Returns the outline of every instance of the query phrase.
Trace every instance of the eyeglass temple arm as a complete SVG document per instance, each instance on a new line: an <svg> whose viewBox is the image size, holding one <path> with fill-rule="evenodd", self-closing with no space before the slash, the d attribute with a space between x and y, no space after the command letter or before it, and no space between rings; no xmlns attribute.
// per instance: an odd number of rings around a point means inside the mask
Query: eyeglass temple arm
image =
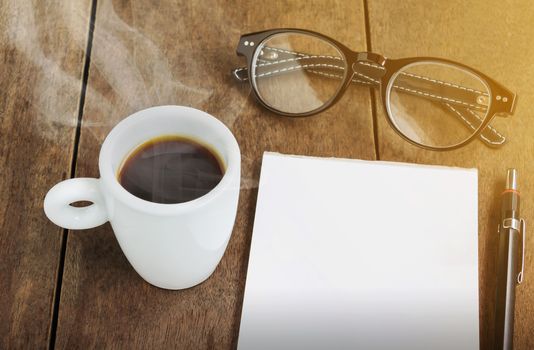
<svg viewBox="0 0 534 350"><path fill-rule="evenodd" d="M479 110L484 111L487 107L483 104L477 103L480 98L487 100L488 96L480 91L433 79L408 73L404 73L396 79L397 83L393 88L402 92L433 100L441 104L471 130L476 130L482 122L482 118L472 110ZM342 72L345 68L339 57L317 56L296 53L282 57L277 56L277 60L259 63L257 67L262 67L261 72L256 75L261 77L289 73L299 69L331 78L342 79L342 75L335 71ZM378 86L380 77L383 73L383 67L366 62L359 62L362 68L354 71L356 77L352 78L353 83L364 85ZM497 147L503 144L506 138L489 124L480 134L480 139L489 146ZM233 70L234 77L240 81L248 80L247 67ZM290 53L288 50L283 53Z"/></svg>
<svg viewBox="0 0 534 350"><path fill-rule="evenodd" d="M454 106L448 103L443 103L443 107L457 116L464 124L467 127L474 132L479 127L483 120L477 113L468 108L464 107ZM482 142L491 147L499 147L503 145L507 138L491 125L487 125L481 132L479 136Z"/></svg>
<svg viewBox="0 0 534 350"><path fill-rule="evenodd" d="M345 72L345 62L338 56L304 54L281 49L264 46L261 51L256 67L255 78L279 75L298 70L302 70L341 80ZM485 111L487 109L489 97L487 93L448 82L407 72L401 72L395 79L394 88L410 94L418 95L424 98L461 106L471 107L472 109ZM380 79L385 73L385 67L374 63L365 61L358 61L352 68L354 73L353 82L363 84L380 85ZM240 68L233 71L235 78L241 81L249 79L246 68Z"/></svg>

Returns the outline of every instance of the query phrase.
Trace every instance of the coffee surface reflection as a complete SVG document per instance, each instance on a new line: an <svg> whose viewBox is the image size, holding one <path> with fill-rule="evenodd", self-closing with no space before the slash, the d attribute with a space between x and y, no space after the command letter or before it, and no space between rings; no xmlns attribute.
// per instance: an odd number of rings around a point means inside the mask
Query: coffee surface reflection
<svg viewBox="0 0 534 350"><path fill-rule="evenodd" d="M148 141L139 146L131 153L123 164L118 175L119 182L128 192L142 199L156 203L169 204L182 203L196 199L210 192L221 180L224 175L224 165L219 155L209 147L185 136L162 136Z"/></svg>

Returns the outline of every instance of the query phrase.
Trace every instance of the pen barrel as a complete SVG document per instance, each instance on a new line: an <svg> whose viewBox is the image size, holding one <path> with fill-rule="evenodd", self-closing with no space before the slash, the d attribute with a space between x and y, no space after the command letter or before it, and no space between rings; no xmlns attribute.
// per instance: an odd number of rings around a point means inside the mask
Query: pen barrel
<svg viewBox="0 0 534 350"><path fill-rule="evenodd" d="M518 192L514 190L507 190L502 194L501 218L501 224L503 220L508 218L519 219L520 201L520 197Z"/></svg>
<svg viewBox="0 0 534 350"><path fill-rule="evenodd" d="M510 228L505 229L501 228L499 234L499 242L497 268L497 274L495 324L495 336L494 349L513 349L514 316L515 288L518 269L516 263L516 256L519 240L519 233L517 230Z"/></svg>

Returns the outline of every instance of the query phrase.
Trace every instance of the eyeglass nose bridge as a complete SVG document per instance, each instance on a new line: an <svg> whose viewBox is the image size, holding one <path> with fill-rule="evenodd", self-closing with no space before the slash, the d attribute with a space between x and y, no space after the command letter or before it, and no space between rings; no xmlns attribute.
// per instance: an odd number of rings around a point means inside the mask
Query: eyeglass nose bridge
<svg viewBox="0 0 534 350"><path fill-rule="evenodd" d="M354 68L356 63L361 62L368 62L377 64L381 66L383 66L386 61L386 57L382 56L382 55L371 52L357 52L355 57L355 61L352 66L353 66L353 70Z"/></svg>
<svg viewBox="0 0 534 350"><path fill-rule="evenodd" d="M363 80L367 83L373 85L378 85L382 76L386 73L384 65L386 61L385 57L375 53L369 52L356 52L352 59L353 61L351 66L352 70L352 75L349 81L351 81L356 77Z"/></svg>

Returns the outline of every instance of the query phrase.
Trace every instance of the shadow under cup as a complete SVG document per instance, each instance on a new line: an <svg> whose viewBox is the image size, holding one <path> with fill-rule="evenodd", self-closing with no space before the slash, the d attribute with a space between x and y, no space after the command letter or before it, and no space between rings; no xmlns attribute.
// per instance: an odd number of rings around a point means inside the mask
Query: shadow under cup
<svg viewBox="0 0 534 350"><path fill-rule="evenodd" d="M181 289L190 287L202 282L212 274L223 255L231 235L236 215L240 184L240 153L238 145L230 130L220 121L206 113L192 108L176 106L161 106L147 109L136 113L120 122L108 135L101 149L99 161L101 191L105 200L108 217L122 250L135 270L148 282L159 287L169 289ZM117 177L121 166L135 148L147 141L161 136L174 134L198 140L216 151L224 163L226 169L220 183L205 195L190 201L176 204L164 204L146 201L135 196L121 186Z"/></svg>

